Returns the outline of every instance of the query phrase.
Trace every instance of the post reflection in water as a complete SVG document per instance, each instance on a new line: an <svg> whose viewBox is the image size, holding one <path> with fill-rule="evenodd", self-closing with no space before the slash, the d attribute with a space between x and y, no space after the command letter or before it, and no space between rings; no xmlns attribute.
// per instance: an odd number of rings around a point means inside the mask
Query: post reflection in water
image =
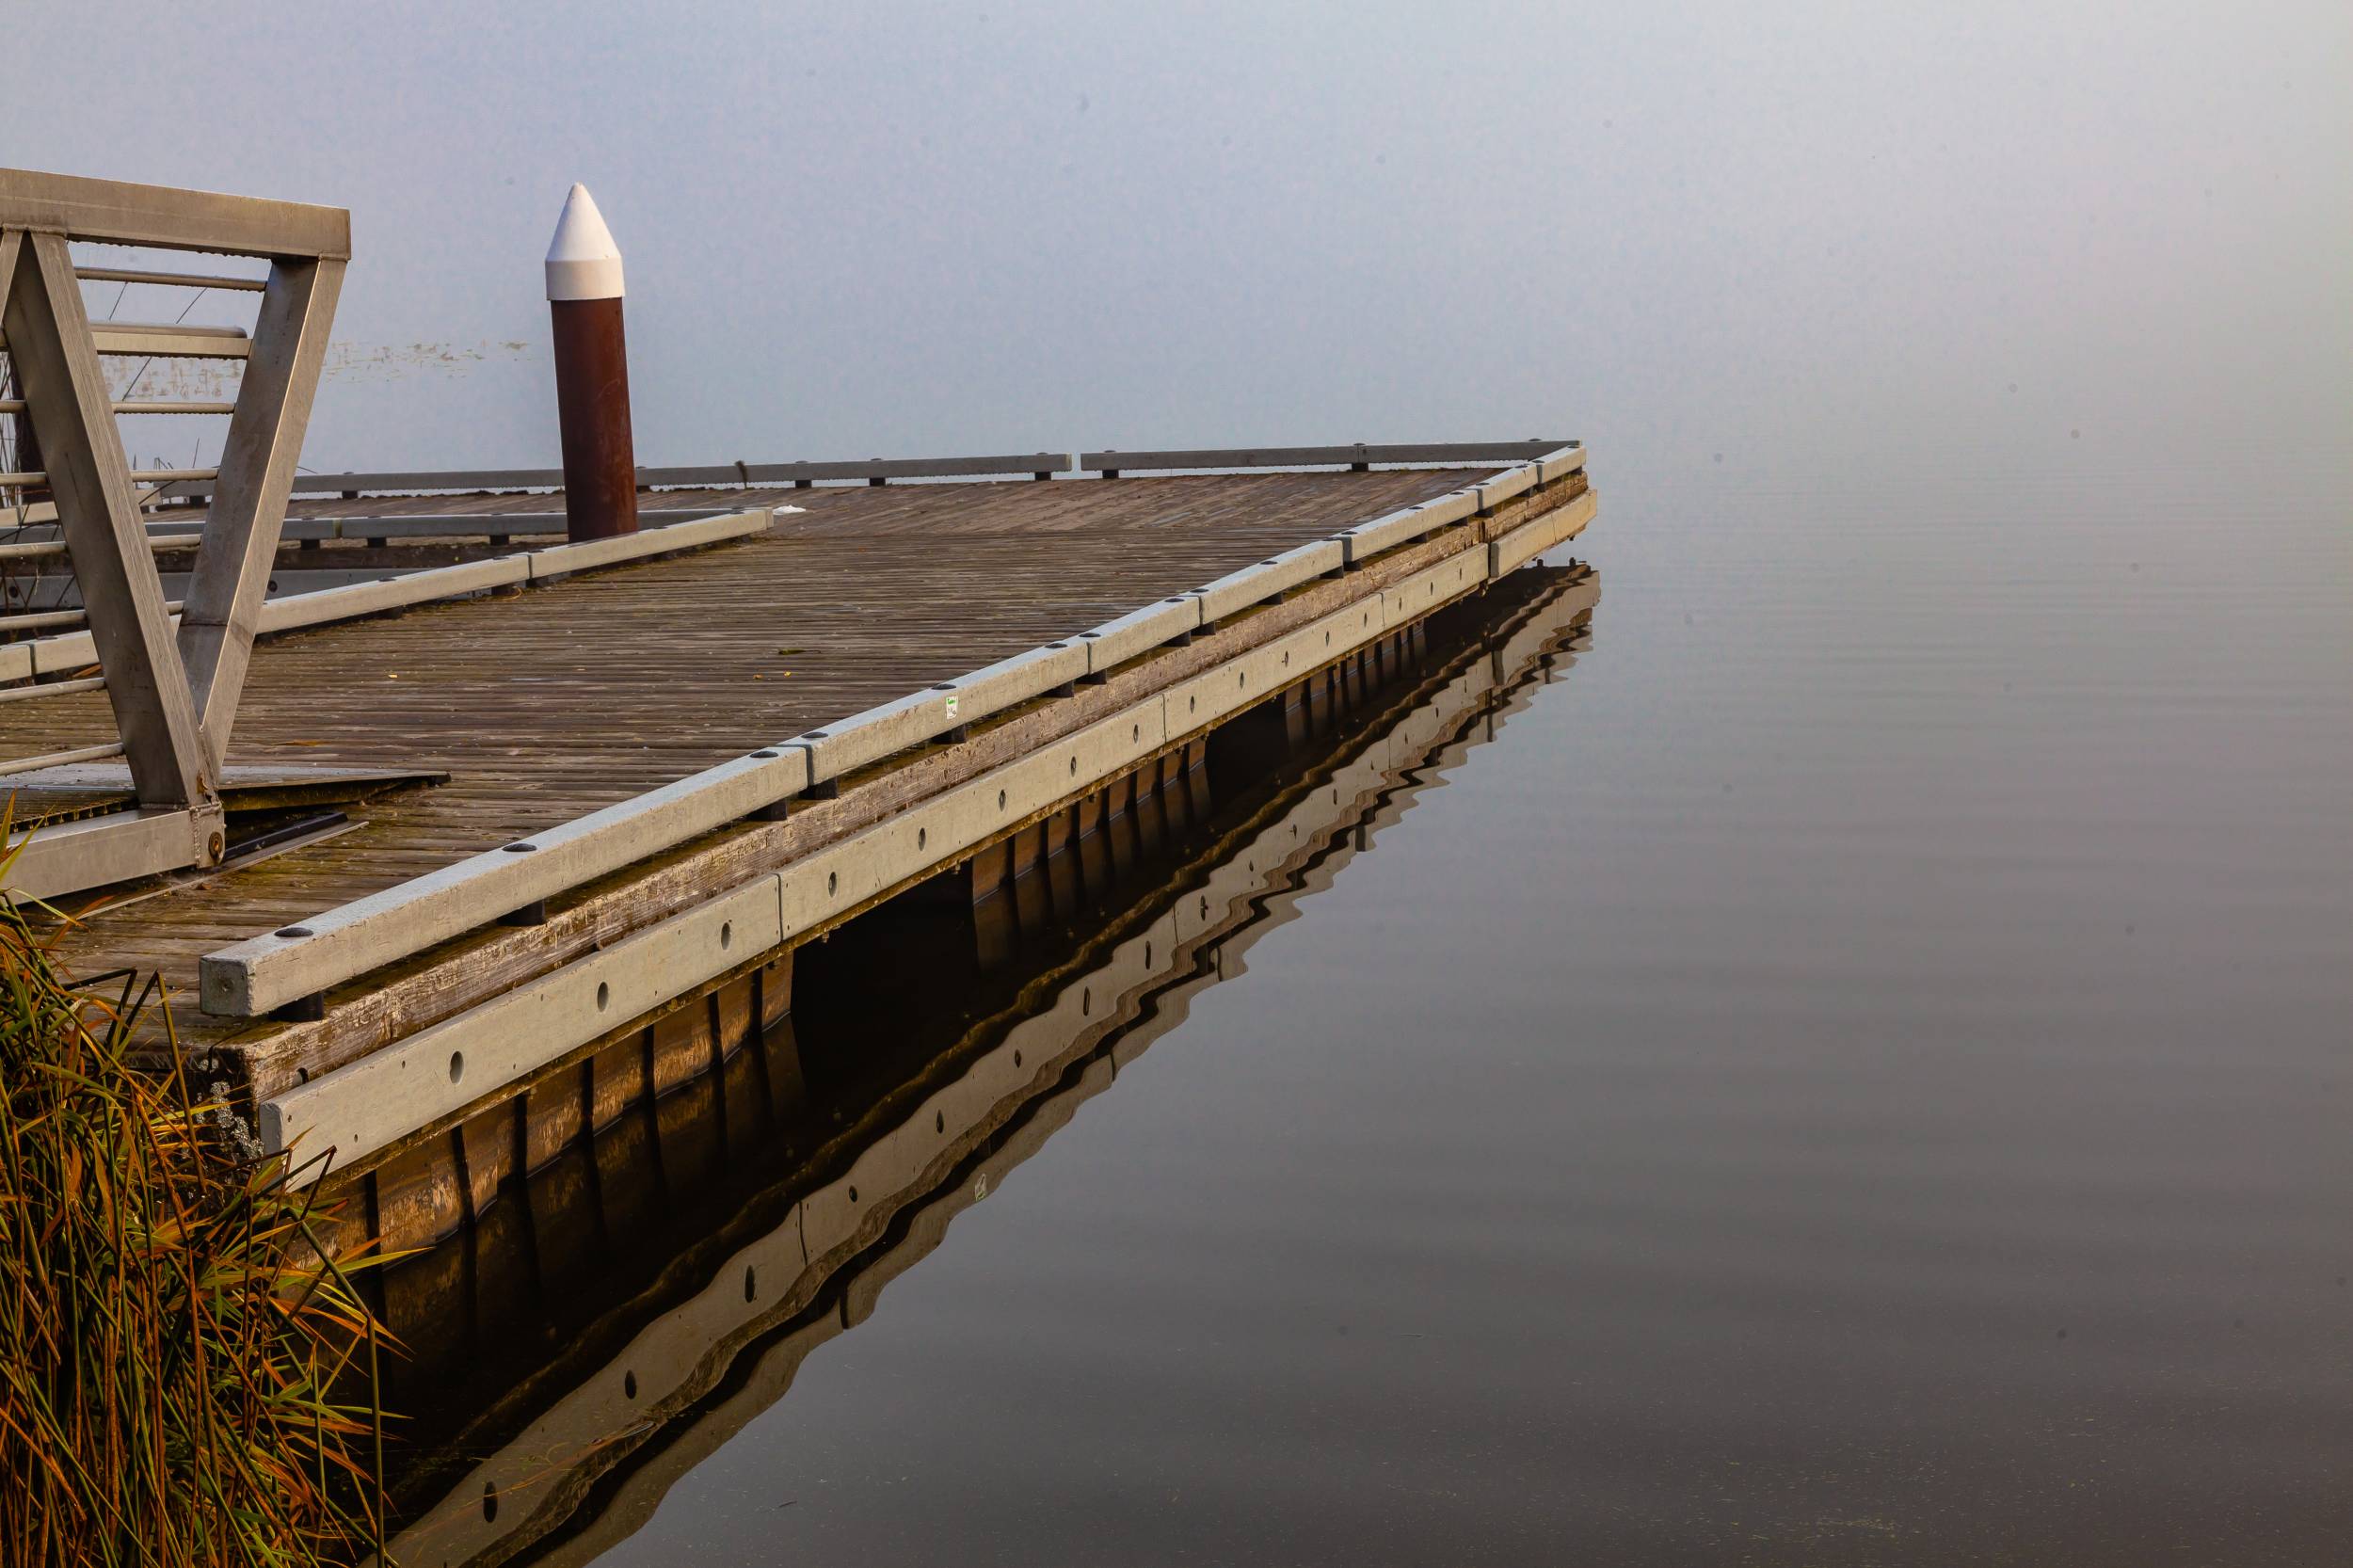
<svg viewBox="0 0 2353 1568"><path fill-rule="evenodd" d="M455 1239L380 1275L387 1319L412 1351L389 1399L410 1429L394 1480L392 1558L403 1564L584 1563L638 1529L677 1480L788 1391L805 1356L870 1316L879 1294L1160 1035L1184 1018L1192 994L1242 970L1243 954L1428 789L1575 658L1599 596L1591 569L1534 567L1236 719L1136 780L1037 825L794 953L791 1007L713 1070L626 1114L499 1192Z"/></svg>

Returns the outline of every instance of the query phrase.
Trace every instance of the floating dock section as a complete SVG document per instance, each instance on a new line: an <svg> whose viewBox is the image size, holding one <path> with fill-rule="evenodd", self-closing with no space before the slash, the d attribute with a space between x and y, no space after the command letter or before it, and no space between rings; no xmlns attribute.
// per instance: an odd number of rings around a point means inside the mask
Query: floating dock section
<svg viewBox="0 0 2353 1568"><path fill-rule="evenodd" d="M377 793L313 834L289 808L260 855L86 902L59 951L73 968L156 968L170 986L181 1044L249 1107L263 1145L339 1188L396 1160L424 1160L440 1210L593 1132L643 1083L661 1093L792 1008L792 953L879 903L950 872L973 903L1197 764L1208 734L1241 712L1280 708L1396 652L1415 625L1577 536L1594 514L1579 444L1082 456L1119 476L1010 480L675 488L646 498L681 520L616 539L516 552L494 544L558 507L545 496L417 494L296 502L278 565L335 565L331 530L365 552L425 517L438 541L476 527L478 558L287 598L255 650L238 727L238 760L294 788L319 775L447 780ZM5 707L10 748L68 753L106 725L94 692ZM24 674L70 680L77 653L42 639L12 645ZM17 798L86 808L96 783L33 772ZM515 1136L482 1136L510 1101L522 1107ZM412 486L469 475L346 476ZM1144 475L1183 462L1230 472Z"/></svg>

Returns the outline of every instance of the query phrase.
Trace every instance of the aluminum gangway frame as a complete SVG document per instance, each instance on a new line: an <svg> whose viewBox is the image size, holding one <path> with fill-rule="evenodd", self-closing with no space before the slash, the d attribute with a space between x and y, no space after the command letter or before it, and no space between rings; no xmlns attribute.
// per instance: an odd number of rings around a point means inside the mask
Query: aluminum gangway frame
<svg viewBox="0 0 2353 1568"><path fill-rule="evenodd" d="M0 473L0 491L47 488L76 582L120 739L115 743L6 762L7 775L120 757L128 764L135 807L38 828L24 840L0 887L40 898L218 861L223 852L222 768L351 244L345 209L0 168L0 329L16 388L0 409L27 423L42 467ZM260 294L251 330L92 321L81 287L93 280ZM212 500L175 630L148 538L141 491L179 481L207 481ZM120 355L243 360L234 403L185 404L114 398L101 360ZM224 415L229 421L216 470L133 471L116 417L157 412ZM74 243L267 259L266 279L76 264Z"/></svg>

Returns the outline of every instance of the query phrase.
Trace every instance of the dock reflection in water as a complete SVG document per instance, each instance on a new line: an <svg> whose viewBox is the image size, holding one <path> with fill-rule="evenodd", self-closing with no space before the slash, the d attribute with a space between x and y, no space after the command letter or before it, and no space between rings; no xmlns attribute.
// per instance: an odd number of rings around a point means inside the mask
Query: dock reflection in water
<svg viewBox="0 0 2353 1568"><path fill-rule="evenodd" d="M869 1317L883 1288L936 1247L957 1214L985 1197L1185 1013L1193 993L1241 970L1243 953L1435 781L1435 768L1493 737L1500 722L1572 659L1599 595L1591 570L1534 567L1419 626L1404 647L1241 717L1088 830L904 896L797 955L792 1011L711 1073L637 1110L487 1203L459 1236L382 1275L383 1309L412 1352L387 1400L410 1419L394 1483L394 1559L405 1565L588 1561L639 1528L679 1478L786 1393L806 1355Z"/></svg>

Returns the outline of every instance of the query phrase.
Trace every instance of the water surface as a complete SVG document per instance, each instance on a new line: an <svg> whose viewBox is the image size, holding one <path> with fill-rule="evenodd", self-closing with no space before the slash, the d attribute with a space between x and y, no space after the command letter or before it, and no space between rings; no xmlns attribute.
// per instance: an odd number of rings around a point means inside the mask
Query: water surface
<svg viewBox="0 0 2353 1568"><path fill-rule="evenodd" d="M1284 923L880 1297L870 1320L808 1354L786 1396L684 1475L604 1563L2341 1562L2353 1548L2353 1142L2345 1133L2353 972L2353 700L2345 451L2181 455L2154 437L2140 445L2075 440L2032 461L2004 450L1594 460L1602 518L1577 547L1607 584L1587 650L1484 744L1435 770L1409 810Z"/></svg>

